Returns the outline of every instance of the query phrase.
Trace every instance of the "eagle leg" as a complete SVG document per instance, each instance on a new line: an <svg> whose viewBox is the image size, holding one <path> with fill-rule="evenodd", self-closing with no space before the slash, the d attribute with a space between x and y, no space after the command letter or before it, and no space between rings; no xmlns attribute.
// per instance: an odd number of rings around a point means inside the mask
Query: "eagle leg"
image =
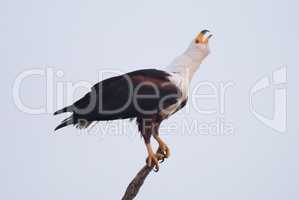
<svg viewBox="0 0 299 200"><path fill-rule="evenodd" d="M160 137L158 134L155 134L153 135L156 141L158 142L159 146L158 151L161 152L162 155L166 158L168 158L170 155L170 150L169 148L165 143Z"/></svg>
<svg viewBox="0 0 299 200"><path fill-rule="evenodd" d="M140 131L145 143L148 155L146 162L148 167L154 167L154 171L159 171L159 162L163 162L165 158L163 151L159 150L155 153L152 148L150 142L151 134L156 135L160 123L157 123L155 118L153 117L149 117L145 118L137 118L137 122L139 130Z"/></svg>

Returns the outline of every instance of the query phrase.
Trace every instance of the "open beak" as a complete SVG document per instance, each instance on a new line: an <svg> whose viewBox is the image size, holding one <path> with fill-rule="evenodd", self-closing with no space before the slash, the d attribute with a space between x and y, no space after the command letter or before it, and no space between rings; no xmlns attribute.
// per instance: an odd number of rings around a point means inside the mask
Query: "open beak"
<svg viewBox="0 0 299 200"><path fill-rule="evenodd" d="M207 44L209 40L213 35L211 34L209 30L204 30L200 32L196 38L195 41L197 43Z"/></svg>

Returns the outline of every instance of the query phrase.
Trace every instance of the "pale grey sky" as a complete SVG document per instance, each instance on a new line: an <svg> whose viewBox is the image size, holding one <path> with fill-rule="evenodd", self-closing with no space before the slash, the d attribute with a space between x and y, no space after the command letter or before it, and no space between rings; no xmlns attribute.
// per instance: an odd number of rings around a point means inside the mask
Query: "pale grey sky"
<svg viewBox="0 0 299 200"><path fill-rule="evenodd" d="M103 69L115 70L125 72L143 68L164 68L176 56L183 52L191 40L203 29L210 29L215 34L210 44L211 53L193 79L191 93L210 93L212 85L219 93L222 84L232 84L226 91L224 98L223 113L220 108L222 100L216 99L196 99L187 108L163 123L166 128L175 127L161 132L172 152L171 157L162 165L159 173L150 175L136 199L198 199L213 200L224 199L231 200L298 199L299 169L298 157L299 143L297 115L298 109L298 49L299 41L298 12L299 4L295 1L270 0L262 1L255 0L247 1L197 1L193 0L175 1L104 1L86 0L82 1L34 0L21 1L11 0L0 0L0 34L2 110L2 127L0 143L0 199L73 200L120 199L127 185L137 171L144 164L146 152L143 142L136 129L134 122L120 122L100 123L96 126L98 132L89 134L83 133L72 127L66 128L54 134L53 129L65 116L52 116L52 112L36 115L26 113L18 108L13 97L13 86L19 74L32 69L44 70L63 71L64 77L54 77L54 95L50 99L55 100L57 96L56 84L77 83L81 81L88 81L92 84L98 82L98 73ZM254 108L260 115L270 119L277 107L285 108L280 102L274 102L275 91L287 89L287 129L281 132L267 126L250 111L249 99L251 88L261 79L268 76L272 82L272 72L283 67L287 67L287 83L279 86L271 85L253 97ZM20 95L24 103L29 107L46 106L46 87L45 76L33 76L23 81L20 90ZM208 132L190 127L201 124L214 126L219 120L223 126L229 125L233 130L232 134L223 135L223 131ZM217 112L210 114L200 113L194 108L194 104L205 110L215 108ZM202 83L209 83L211 87L200 90L195 89ZM77 98L83 94L84 89L75 94ZM60 108L55 101L54 110Z"/></svg>

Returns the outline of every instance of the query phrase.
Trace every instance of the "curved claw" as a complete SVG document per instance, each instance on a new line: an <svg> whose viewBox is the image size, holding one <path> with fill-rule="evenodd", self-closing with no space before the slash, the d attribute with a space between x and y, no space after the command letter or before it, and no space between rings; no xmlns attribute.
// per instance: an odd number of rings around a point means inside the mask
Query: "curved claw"
<svg viewBox="0 0 299 200"><path fill-rule="evenodd" d="M163 157L163 155L159 154L150 154L147 158L146 160L147 166L153 168L155 172L158 172L159 170L159 159L160 161Z"/></svg>
<svg viewBox="0 0 299 200"><path fill-rule="evenodd" d="M168 158L170 156L170 152L169 148L165 145L161 146L160 146L158 150L159 153L163 155L163 158Z"/></svg>
<svg viewBox="0 0 299 200"><path fill-rule="evenodd" d="M159 162L160 164L164 162L165 160L164 156Z"/></svg>

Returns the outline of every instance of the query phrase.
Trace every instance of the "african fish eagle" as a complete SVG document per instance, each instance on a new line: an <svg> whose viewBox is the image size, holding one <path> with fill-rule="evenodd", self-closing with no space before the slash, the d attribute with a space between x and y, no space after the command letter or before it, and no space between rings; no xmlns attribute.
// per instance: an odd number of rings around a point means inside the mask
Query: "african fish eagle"
<svg viewBox="0 0 299 200"><path fill-rule="evenodd" d="M71 124L76 125L80 128L87 128L92 122L122 119L136 119L138 128L145 143L148 155L146 162L150 166L159 169L159 161L169 157L170 151L168 147L159 135L159 127L162 121L185 106L188 98L188 88L194 74L203 60L209 53L208 39L213 35L207 30L202 30L191 43L184 53L176 58L165 70L151 69L144 69L131 72L118 76L106 79L94 85L89 93L71 105L56 111L54 115L66 112L72 112L71 116L62 121L55 129L56 130ZM152 135L159 145L159 153L155 153L152 148L150 141Z"/></svg>

